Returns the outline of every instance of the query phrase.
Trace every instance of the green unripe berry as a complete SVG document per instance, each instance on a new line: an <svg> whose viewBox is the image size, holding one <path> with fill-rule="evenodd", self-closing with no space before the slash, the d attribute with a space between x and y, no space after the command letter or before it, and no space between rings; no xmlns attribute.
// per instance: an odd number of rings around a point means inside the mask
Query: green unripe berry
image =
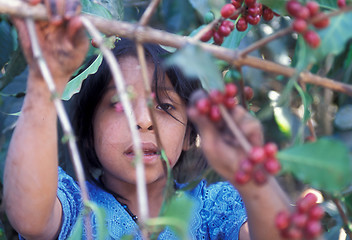
<svg viewBox="0 0 352 240"><path fill-rule="evenodd" d="M204 15L204 20L205 24L209 24L211 22L215 19L215 16L213 12L210 11L208 12Z"/></svg>

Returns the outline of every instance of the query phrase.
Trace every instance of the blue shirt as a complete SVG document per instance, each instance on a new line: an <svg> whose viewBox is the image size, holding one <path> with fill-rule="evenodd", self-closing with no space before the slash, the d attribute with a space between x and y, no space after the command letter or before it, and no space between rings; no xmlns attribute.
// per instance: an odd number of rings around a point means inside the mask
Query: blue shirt
<svg viewBox="0 0 352 240"><path fill-rule="evenodd" d="M247 219L244 204L238 192L234 189L232 185L226 182L219 182L208 186L204 179L193 189L185 192L193 199L195 203L191 213L191 217L189 227L189 233L190 239L238 239L240 228ZM105 210L106 218L106 225L108 233L108 239L118 239L127 234L136 234L135 239L142 239L139 233L137 224L118 201L109 193L105 191L95 184L87 182L87 186L91 200ZM62 205L63 214L61 231L59 235L59 240L67 239L70 234L83 206L80 193L80 188L73 178L59 168L59 177L57 195ZM168 226L159 236L158 239L163 240L167 240L178 239L176 235ZM97 233L94 229L95 220L93 216L92 222L93 228L93 236Z"/></svg>

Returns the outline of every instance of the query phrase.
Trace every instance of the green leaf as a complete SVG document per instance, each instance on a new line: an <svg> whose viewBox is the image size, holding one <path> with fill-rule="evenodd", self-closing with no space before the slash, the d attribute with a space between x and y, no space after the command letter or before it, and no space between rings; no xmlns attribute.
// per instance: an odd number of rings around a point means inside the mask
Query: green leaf
<svg viewBox="0 0 352 240"><path fill-rule="evenodd" d="M211 9L209 4L209 0L189 0L189 1L195 10L199 12L202 17L204 17Z"/></svg>
<svg viewBox="0 0 352 240"><path fill-rule="evenodd" d="M106 215L104 209L100 207L95 203L91 201L87 201L89 202L85 202L85 206L92 211L96 218L97 233L98 239L106 239L108 233L105 221Z"/></svg>
<svg viewBox="0 0 352 240"><path fill-rule="evenodd" d="M351 161L350 161L348 148L343 144L336 140L323 138L313 143L309 143L292 147L279 152L277 155L281 162L283 167L283 171L287 171L293 173L297 178L306 183L308 183L315 188L320 189L332 194L338 193L346 187L351 181Z"/></svg>
<svg viewBox="0 0 352 240"><path fill-rule="evenodd" d="M194 205L193 200L182 191L177 191L173 198L170 199L165 208L164 214L162 216L152 219L147 220L147 225L155 227L156 226L168 226L182 239L187 239L188 233L188 229L191 211Z"/></svg>
<svg viewBox="0 0 352 240"><path fill-rule="evenodd" d="M292 120L291 122L292 116L292 114L290 110L286 107L275 107L273 108L274 116L275 120L280 130L285 136L290 137L292 134L291 128Z"/></svg>
<svg viewBox="0 0 352 240"><path fill-rule="evenodd" d="M1 90L5 87L17 76L24 71L27 65L25 58L23 55L22 51L20 48L16 48L18 49L12 53L10 59L9 63L7 65L5 73L1 78L0 76L0 90Z"/></svg>
<svg viewBox="0 0 352 240"><path fill-rule="evenodd" d="M82 239L83 227L83 216L81 215L79 215L77 219L75 224L74 225L71 233L68 239L69 240L75 240Z"/></svg>
<svg viewBox="0 0 352 240"><path fill-rule="evenodd" d="M228 37L226 37L222 45L220 46L231 49L236 49L239 45L242 39L245 37L252 27L253 26L249 24L247 30L243 32L240 32L236 29L233 31L231 33ZM233 20L232 22L234 22Z"/></svg>
<svg viewBox="0 0 352 240"><path fill-rule="evenodd" d="M352 31L346 30L352 28L352 12L347 12L347 13L336 16L330 19L330 25L326 28L318 32L321 38L321 44L317 50L313 52L315 57L318 61L329 55L327 54L337 55L345 49L345 46L348 40L352 38Z"/></svg>
<svg viewBox="0 0 352 240"><path fill-rule="evenodd" d="M214 59L211 54L204 51L198 47L193 45L187 45L166 59L165 64L166 66L170 66L175 65L179 67L187 77L192 78L198 78L202 81L203 86L206 90L217 89L222 91L224 88L224 83L221 75L217 67L214 63Z"/></svg>
<svg viewBox="0 0 352 240"><path fill-rule="evenodd" d="M11 33L11 28L8 22L5 21L1 21L0 24L0 69L2 69L5 64L9 61L11 52L14 50L13 41Z"/></svg>
<svg viewBox="0 0 352 240"><path fill-rule="evenodd" d="M81 88L83 81L90 75L96 73L103 59L103 58L102 54L99 54L98 56L90 66L80 74L70 81L67 84L65 88L61 98L64 100L69 100L74 94L79 92Z"/></svg>
<svg viewBox="0 0 352 240"><path fill-rule="evenodd" d="M107 19L112 19L112 15L109 10L102 5L94 1L95 2L88 0L81 0L82 10L83 13L85 13L101 17Z"/></svg>
<svg viewBox="0 0 352 240"><path fill-rule="evenodd" d="M105 7L105 9L108 9L111 14L113 19L118 20L123 20L124 12L124 5L123 0L93 0L96 2Z"/></svg>

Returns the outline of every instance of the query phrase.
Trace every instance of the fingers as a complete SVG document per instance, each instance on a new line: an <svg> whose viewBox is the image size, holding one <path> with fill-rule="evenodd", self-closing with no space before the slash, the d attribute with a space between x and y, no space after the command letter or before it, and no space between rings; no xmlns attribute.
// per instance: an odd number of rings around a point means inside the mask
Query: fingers
<svg viewBox="0 0 352 240"><path fill-rule="evenodd" d="M68 26L67 35L68 33L68 38L72 41L74 41L74 39L77 35L77 37L78 38L83 37L84 32L82 30L82 25L83 25L80 18L77 16L75 16L69 21ZM79 35L78 37L77 34L79 30L80 32L81 31Z"/></svg>
<svg viewBox="0 0 352 240"><path fill-rule="evenodd" d="M73 17L80 13L81 9L80 1L78 0L45 0L45 4L51 23L55 25L59 25L63 23L65 19L66 20L70 20ZM29 0L32 1L39 1L37 0Z"/></svg>

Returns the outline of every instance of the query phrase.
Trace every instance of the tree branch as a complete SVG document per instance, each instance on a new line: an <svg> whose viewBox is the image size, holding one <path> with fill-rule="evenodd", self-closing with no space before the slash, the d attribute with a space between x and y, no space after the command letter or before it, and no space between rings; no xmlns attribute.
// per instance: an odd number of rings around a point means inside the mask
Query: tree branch
<svg viewBox="0 0 352 240"><path fill-rule="evenodd" d="M92 23L98 30L107 35L119 35L119 36L133 39L137 39L141 42L145 42L156 43L176 48L181 48L188 43L196 44L206 51L209 52L219 59L229 62L232 65L237 67L244 66L248 66L259 69L264 71L289 77L293 76L296 72L294 68L285 66L266 60L251 56L239 57L239 53L237 50L233 50L197 41L191 38L165 32L148 27L144 27L120 21L108 20L94 16L85 14L81 14L83 15L92 22ZM36 19L47 19L47 18L44 6L31 6L21 1L15 0L8 1L6 0L0 0L0 12L20 17L32 17ZM352 85L341 83L328 78L324 78L307 72L300 73L300 81L330 89L336 91L352 96ZM347 12L348 8L342 10Z"/></svg>

